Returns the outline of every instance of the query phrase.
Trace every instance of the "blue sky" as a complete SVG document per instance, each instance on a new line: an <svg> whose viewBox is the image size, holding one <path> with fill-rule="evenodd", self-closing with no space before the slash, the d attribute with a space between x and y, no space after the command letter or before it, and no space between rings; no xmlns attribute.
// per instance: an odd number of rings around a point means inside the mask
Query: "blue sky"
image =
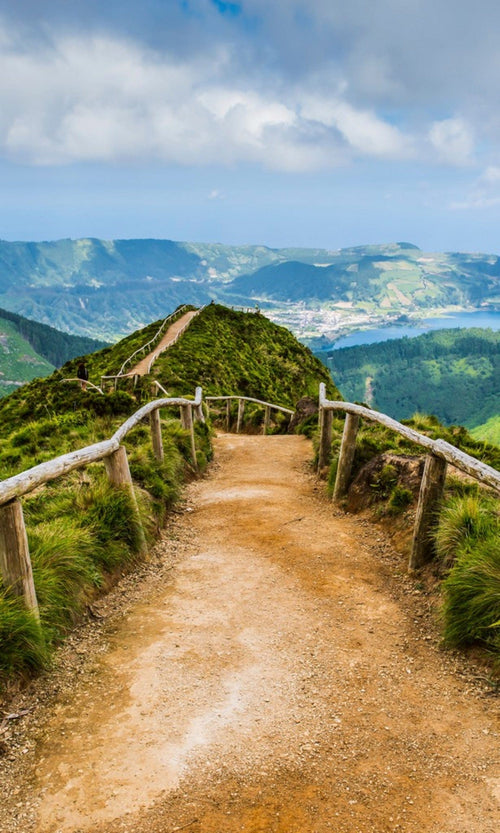
<svg viewBox="0 0 500 833"><path fill-rule="evenodd" d="M0 239L37 240L67 237L156 237L213 242L337 248L366 243L408 240L427 250L500 252L500 49L500 4L495 0L329 0L239 0L106 0L0 0Z"/></svg>

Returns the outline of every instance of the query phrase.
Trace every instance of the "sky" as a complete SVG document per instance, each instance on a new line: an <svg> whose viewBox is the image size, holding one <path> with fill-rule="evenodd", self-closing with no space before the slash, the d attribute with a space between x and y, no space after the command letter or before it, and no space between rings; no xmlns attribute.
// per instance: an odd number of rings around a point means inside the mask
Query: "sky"
<svg viewBox="0 0 500 833"><path fill-rule="evenodd" d="M201 0L0 0L0 240L48 240L64 238L166 238L174 240L336 249L353 245L408 241L427 251L500 252L500 2L493 0Z"/></svg>

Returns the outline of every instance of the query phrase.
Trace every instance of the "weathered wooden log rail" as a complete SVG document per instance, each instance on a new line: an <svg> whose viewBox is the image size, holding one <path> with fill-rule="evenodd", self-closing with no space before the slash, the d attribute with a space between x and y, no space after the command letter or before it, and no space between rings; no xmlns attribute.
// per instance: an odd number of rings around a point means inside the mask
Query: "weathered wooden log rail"
<svg viewBox="0 0 500 833"><path fill-rule="evenodd" d="M159 414L160 409L175 406L180 407L182 425L190 431L193 462L195 469L197 465L193 418L201 419L202 389L197 386L194 399L179 398L163 398L152 401L143 406L121 425L111 438L74 451L40 464L0 482L0 570L4 584L14 593L23 598L28 608L38 617L38 607L33 579L27 538L20 498L48 482L92 463L103 461L110 483L114 486L127 488L138 513L125 447L121 444L127 434L149 415L154 456L161 462L163 458L163 447ZM143 534L143 548L145 548L145 538Z"/></svg>
<svg viewBox="0 0 500 833"><path fill-rule="evenodd" d="M321 382L319 393L319 413L320 433L318 467L320 470L329 463L332 439L332 418L334 412L345 412L346 416L332 500L339 502L346 494L351 474L357 433L361 418L376 422L398 433L413 443L422 447L428 452L421 484L409 564L409 569L417 569L432 558L433 552L431 532L438 520L448 463L487 486L500 492L500 472L490 466L475 459L443 440L434 440L383 414L356 404L326 399L325 385Z"/></svg>
<svg viewBox="0 0 500 833"><path fill-rule="evenodd" d="M94 390L100 394L104 395L103 390L98 386L86 379L86 386L91 389ZM61 383L78 383L81 387L82 380L77 377L73 377L69 378L65 378L61 380Z"/></svg>
<svg viewBox="0 0 500 833"><path fill-rule="evenodd" d="M266 435L270 423L271 411L274 410L287 414L291 417L295 412L288 408L250 397L244 397L236 395L228 396L213 396L205 397L206 403L219 400L226 401L226 428L229 432L230 424L230 414L231 402L235 400L238 402L237 424L236 433L240 433L243 420L245 405L246 402L254 403L264 407L265 411L263 425L263 434Z"/></svg>

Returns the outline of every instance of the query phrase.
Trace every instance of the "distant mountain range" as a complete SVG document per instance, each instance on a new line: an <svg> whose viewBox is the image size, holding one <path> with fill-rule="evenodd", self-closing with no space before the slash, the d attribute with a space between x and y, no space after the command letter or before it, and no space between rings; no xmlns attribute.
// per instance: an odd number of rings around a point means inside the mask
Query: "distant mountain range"
<svg viewBox="0 0 500 833"><path fill-rule="evenodd" d="M359 322L388 320L399 315L424 315L448 307L500 309L500 257L487 254L426 254L410 243L362 246L334 251L318 249L272 249L261 246L232 246L175 242L167 240L67 240L48 242L0 242L0 306L64 331L112 341L169 313L181 303L201 305L213 299L231 305L261 305L273 319L287 324L297 336L320 336L328 328L339 331ZM298 313L305 309L316 310L320 305L322 313L307 328Z"/></svg>

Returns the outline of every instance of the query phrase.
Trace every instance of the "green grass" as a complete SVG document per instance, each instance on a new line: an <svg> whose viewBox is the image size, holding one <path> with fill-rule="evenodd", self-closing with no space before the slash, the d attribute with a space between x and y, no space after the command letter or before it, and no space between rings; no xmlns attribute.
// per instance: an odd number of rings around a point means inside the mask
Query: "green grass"
<svg viewBox="0 0 500 833"><path fill-rule="evenodd" d="M490 418L483 424L473 428L470 432L474 439L480 441L500 446L500 415L498 415Z"/></svg>
<svg viewBox="0 0 500 833"><path fill-rule="evenodd" d="M497 663L500 663L500 546L497 527L496 535L489 535L463 547L460 551L452 568L443 585L444 600L443 613L445 642L452 646L465 646L477 642L484 644L495 655Z"/></svg>
<svg viewBox="0 0 500 833"><path fill-rule="evenodd" d="M443 637L446 645L462 647L475 643L485 646L500 664L500 509L497 495L492 495L477 483L451 475L446 480L445 493L438 524L434 533L436 556L436 577L441 584ZM352 480L364 465L386 452L396 455L422 456L423 450L388 429L373 423L362 422L358 435L352 475ZM383 465L372 479L370 493L366 500L372 506L376 517L401 515L416 502L405 482L399 482L395 465ZM500 465L499 449L495 446L475 441L464 428L458 426L444 427L435 416L417 414L405 423L433 439L442 438L498 469ZM327 489L331 493L334 487L343 422L336 417L333 422L332 460L328 474Z"/></svg>
<svg viewBox="0 0 500 833"><path fill-rule="evenodd" d="M8 681L13 677L26 678L39 671L45 666L48 656L43 633L36 619L25 607L21 600L10 595L0 582L0 644L2 649L0 653L0 683Z"/></svg>

